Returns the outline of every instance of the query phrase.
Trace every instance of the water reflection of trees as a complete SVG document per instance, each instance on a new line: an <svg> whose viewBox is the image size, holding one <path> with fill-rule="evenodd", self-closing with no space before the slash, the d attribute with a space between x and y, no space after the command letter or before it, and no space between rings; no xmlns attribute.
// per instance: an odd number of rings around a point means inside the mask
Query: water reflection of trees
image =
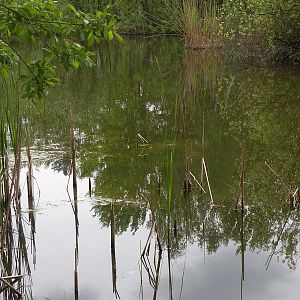
<svg viewBox="0 0 300 300"><path fill-rule="evenodd" d="M183 50L175 41L157 44L151 40L143 42L137 41L134 47L130 45L111 47L109 52L99 52L97 67L67 80L70 88L64 91L67 104L54 95L53 100L48 102L39 118L31 118L32 129L36 137L34 147L40 150L49 145L60 150L55 158L47 161L54 169L69 172L67 152L68 134L66 123L66 115L71 102L76 120L76 134L79 163L79 176L94 178L96 197L115 200L115 233L120 234L129 228L134 232L145 222L151 223L147 214L150 204L156 210L157 227L163 246L167 240L167 175L168 155L173 144L175 110L179 109L177 140L174 162L173 207L171 218L172 238L172 256L182 255L186 236L191 243L197 243L211 253L232 240L239 244L241 237L240 223L234 209L239 183L240 143L245 149L246 190L245 201L247 208L243 224L247 249L272 251L279 235L280 239L275 251L281 254L292 269L297 259L298 216L296 211L290 212L284 203L290 190L295 190L299 183L299 131L296 125L299 111L296 81L299 76L292 72L286 77L281 76L280 71L250 69L236 72L223 65L221 55L197 54L188 53L185 63L176 63ZM190 170L196 178L201 179L201 161L203 154L203 119L205 134L204 144L206 161L216 204L224 206L212 209L203 227L203 222L209 208L210 200L208 194L201 193L200 189L190 176L191 192L185 195L182 190ZM110 226L110 206L95 204L94 211L104 226ZM275 176L266 165L266 161L279 173L279 177ZM137 135L142 135L149 143L141 143ZM288 227L283 225L289 214Z"/></svg>

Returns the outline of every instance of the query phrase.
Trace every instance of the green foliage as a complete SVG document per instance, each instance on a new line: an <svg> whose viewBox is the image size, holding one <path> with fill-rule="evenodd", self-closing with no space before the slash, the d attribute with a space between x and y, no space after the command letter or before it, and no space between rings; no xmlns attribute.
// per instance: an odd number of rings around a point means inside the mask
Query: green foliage
<svg viewBox="0 0 300 300"><path fill-rule="evenodd" d="M245 202L248 208L244 221L245 247L256 252L273 249L274 241L281 232L282 224L288 212L283 207L288 191L266 165L265 161L269 162L287 186L298 187L300 178L299 139L298 117L300 112L299 101L299 74L292 70L257 69L249 68L237 71L231 66L225 65L220 57L210 52L188 52L189 56L184 58L182 45L175 39L166 38L158 41L154 39L130 40L124 45L108 43L106 50L99 53L101 65L87 69L69 78L64 94L59 88L53 92L38 119L35 113L29 119L33 146L41 151L34 163L45 163L55 170L69 174L69 133L66 117L71 102L77 131L78 175L94 179L94 195L99 202L93 208L94 212L104 226L109 226L111 218L110 199L116 200L115 211L115 225L116 235L128 230L135 232L146 220L149 201L155 212L162 245L167 245L169 211L172 227L176 219L176 239L171 231L172 257L183 253L187 234L189 243L198 243L210 253L229 243L240 243L240 229L236 212L233 208L238 195L240 168L240 144L244 142L246 179L245 190ZM203 233L203 221L209 208L209 193L200 194L200 187L192 180L192 191L188 198L184 198L183 191L187 158L191 159L189 168L197 179L201 178L203 115L205 131L205 157L215 202L224 206L211 211ZM299 254L293 242L299 233L298 218L300 212L294 211L291 215L292 225L286 228L277 251L292 269ZM177 135L176 150L172 158L173 173L172 182L172 203L169 209L168 186L170 156L176 131ZM149 145L139 145L138 132L149 141ZM175 99L178 99L179 110L176 115ZM178 118L179 131L173 122ZM242 250L237 245L237 252Z"/></svg>
<svg viewBox="0 0 300 300"><path fill-rule="evenodd" d="M264 58L274 57L285 58L299 58L300 32L300 2L297 0L249 0L245 1L239 0L228 0L224 3L222 12L223 16L221 31L226 39L233 44L236 44L246 50L248 50L251 54L260 55Z"/></svg>
<svg viewBox="0 0 300 300"><path fill-rule="evenodd" d="M95 43L99 44L102 39L111 40L115 37L119 40L123 39L116 33L116 28L117 22L116 18L105 9L94 13L85 13L77 10L72 4L62 2L38 0L30 1L20 1L16 0L4 4L0 2L0 57L1 75L6 78L10 71L17 73L20 80L24 82L23 93L23 97L28 99L39 100L45 96L51 87L60 81L57 74L56 65L61 64L67 71L76 70L81 66L92 66L92 53L86 49L92 47ZM38 56L32 60L27 60L18 50L19 43L26 43L33 44L40 43L42 50ZM20 68L16 67L20 62L24 66Z"/></svg>
<svg viewBox="0 0 300 300"><path fill-rule="evenodd" d="M120 20L121 29L124 31L133 32L144 33L167 32L174 32L182 31L183 27L183 22L181 13L182 5L182 0L138 0L134 1L128 0L118 0L112 1L108 0L104 1L91 0L83 1L73 0L74 6L86 11L95 11L95 9L101 9L107 5L111 5L113 10Z"/></svg>

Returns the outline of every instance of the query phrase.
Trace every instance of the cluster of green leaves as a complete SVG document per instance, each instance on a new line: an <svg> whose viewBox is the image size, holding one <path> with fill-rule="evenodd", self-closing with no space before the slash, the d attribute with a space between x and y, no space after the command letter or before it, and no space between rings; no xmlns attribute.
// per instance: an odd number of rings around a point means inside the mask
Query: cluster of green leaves
<svg viewBox="0 0 300 300"><path fill-rule="evenodd" d="M115 37L119 40L123 40L116 31L117 21L116 17L106 10L93 13L85 13L77 10L72 4L50 0L27 0L23 1L18 0L0 3L0 57L1 75L5 77L11 72L18 73L19 79L23 81L24 90L23 97L34 100L39 100L43 98L51 86L56 85L59 81L56 69L56 65L61 65L67 70L77 70L81 65L92 66L92 52L87 50L96 43L99 44L103 38L110 41ZM27 60L21 53L19 49L20 43L40 44L42 49L37 57L33 60ZM15 68L20 62L26 68Z"/></svg>
<svg viewBox="0 0 300 300"><path fill-rule="evenodd" d="M228 0L224 2L222 12L223 21L221 25L221 31L227 41L252 50L257 50L261 53L265 51L265 54L271 54L271 57L287 57L291 58L299 55L300 35L300 2L296 0Z"/></svg>

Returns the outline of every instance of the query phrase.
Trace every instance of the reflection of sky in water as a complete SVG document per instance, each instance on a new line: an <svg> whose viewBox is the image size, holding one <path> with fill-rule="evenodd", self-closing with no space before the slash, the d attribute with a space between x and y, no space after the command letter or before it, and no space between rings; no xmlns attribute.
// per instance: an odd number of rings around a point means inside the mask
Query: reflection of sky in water
<svg viewBox="0 0 300 300"><path fill-rule="evenodd" d="M34 171L41 191L36 223L37 229L36 241L37 247L37 264L35 270L32 270L34 299L53 299L57 300L74 299L73 288L74 253L75 238L74 231L74 219L71 206L68 202L66 189L68 178L59 173L41 168ZM97 299L116 299L112 293L110 239L110 228L101 228L98 219L92 217L91 203L87 196L88 186L87 180L78 181L79 191L79 219L80 225L79 246L79 281L80 299L88 300ZM240 284L241 256L236 254L237 245L230 243L227 247L221 246L215 254L205 256L205 262L203 251L194 245L188 245L187 250L184 280L181 299L220 299L225 300L240 299ZM265 263L269 253L256 254L252 252L245 252L245 268L244 299L273 299L278 300L287 299L291 300L298 299L298 291L299 269L291 272L286 265L277 262L274 256L269 271L265 272ZM140 250L140 243L144 244L147 238L148 228L142 227L133 235L128 231L116 237L117 285L121 299L139 299L140 285L140 277L138 262ZM173 293L174 299L179 299L185 257L183 256L172 262L173 276ZM164 251L161 276L158 294L158 299L168 299L168 280L167 253ZM144 271L143 286L144 299L152 299L152 290L149 285L147 277Z"/></svg>

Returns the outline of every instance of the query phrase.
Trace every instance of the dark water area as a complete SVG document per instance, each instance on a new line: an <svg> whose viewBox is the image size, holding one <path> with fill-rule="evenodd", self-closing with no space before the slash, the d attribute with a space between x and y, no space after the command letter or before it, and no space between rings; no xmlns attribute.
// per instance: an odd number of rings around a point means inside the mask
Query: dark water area
<svg viewBox="0 0 300 300"><path fill-rule="evenodd" d="M102 45L95 58L96 66L65 77L62 85L51 93L41 108L28 105L24 108L24 120L30 129L30 146L33 164L35 209L35 248L29 241L27 249L31 275L26 282L28 294L27 299L130 299L256 299L298 299L300 232L299 222L300 148L300 73L297 67L253 67L229 62L220 51L187 51L180 40L171 38L148 38L128 41L122 44ZM70 130L74 135L76 165L77 191L72 186L72 141ZM22 191L24 220L28 216L26 187ZM21 186L25 186L27 168L25 154ZM74 192L77 196L78 227L74 217ZM78 285L78 295L74 289Z"/></svg>

